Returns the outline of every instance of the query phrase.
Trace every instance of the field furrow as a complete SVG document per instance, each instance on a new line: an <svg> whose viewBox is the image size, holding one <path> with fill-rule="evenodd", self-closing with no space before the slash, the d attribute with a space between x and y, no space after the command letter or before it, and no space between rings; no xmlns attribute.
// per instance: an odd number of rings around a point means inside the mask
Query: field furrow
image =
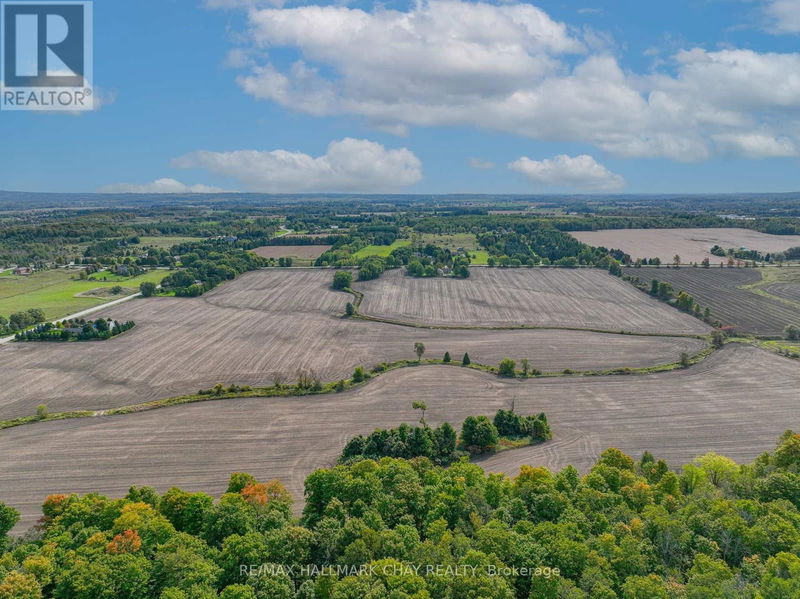
<svg viewBox="0 0 800 599"><path fill-rule="evenodd" d="M677 361L682 352L695 353L705 346L701 340L686 338L650 338L575 331L528 330L429 330L339 318L350 295L330 290L331 271L291 269L251 272L199 298L154 298L135 300L96 314L136 322L138 326L118 338L96 343L13 343L0 346L0 367L5 375L0 393L0 420L31 415L39 404L46 404L51 412L79 409L105 409L190 393L218 384L271 385L276 374L295 381L298 370L312 371L324 381L348 377L355 367L413 358L414 342L424 342L428 357L441 358L447 350L456 361L467 351L475 363L497 364L503 357L528 358L532 366L543 370L583 370L647 366Z"/></svg>
<svg viewBox="0 0 800 599"><path fill-rule="evenodd" d="M584 471L604 448L614 446L637 457L646 450L677 465L711 449L744 462L773 447L778 436L787 428L800 428L797 406L800 364L749 346L729 346L691 369L653 375L519 380L507 380L452 365L395 370L356 390L328 396L233 400L185 406L123 416L49 422L0 431L0 451L7 458L0 462L0 499L22 511L24 525L32 524L44 497L49 493L97 491L115 496L124 495L130 485L152 485L163 491L172 486L221 494L231 471L249 471L260 479L280 478L300 501L305 477L316 468L331 465L348 437L418 419L410 403L424 399L429 408L426 418L432 426L446 420L459 425L467 415L489 414L514 402L519 413L547 412L554 431L554 440L543 445L502 453L481 462L485 469L515 474L521 464L530 463L560 468L571 462Z"/></svg>
<svg viewBox="0 0 800 599"><path fill-rule="evenodd" d="M597 269L517 269L473 268L469 279L440 278L420 279L405 276L400 270L385 273L380 279L356 284L356 288L365 294L360 310L363 314L375 317L427 325L472 326L504 326L525 325L545 327L561 327L649 333L695 334L708 332L708 327L698 320L662 304L639 292L619 279Z"/></svg>
<svg viewBox="0 0 800 599"><path fill-rule="evenodd" d="M786 325L793 323L800 324L800 310L786 303L740 287L761 281L761 269L745 268L699 268L683 267L679 269L669 268L625 268L625 274L638 277L648 285L652 279L669 282L677 292L686 291L703 307L710 306L712 319L719 320L724 324L734 326L741 332L767 336L781 336Z"/></svg>

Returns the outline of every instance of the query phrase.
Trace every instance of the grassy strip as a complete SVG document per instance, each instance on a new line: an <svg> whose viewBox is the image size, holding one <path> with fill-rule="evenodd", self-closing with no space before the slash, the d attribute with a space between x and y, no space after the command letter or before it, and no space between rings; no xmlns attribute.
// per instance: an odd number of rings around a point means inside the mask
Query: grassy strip
<svg viewBox="0 0 800 599"><path fill-rule="evenodd" d="M338 393L362 386L381 374L402 368L437 365L472 369L488 373L497 374L497 367L473 363L466 366L456 362L445 363L442 359L424 359L419 361L415 360L403 360L391 363L381 363L368 372L363 380L345 379L335 382L321 383L315 388L300 389L296 386L285 385L268 387L257 387L246 390L227 391L223 389L219 394L208 392L184 395L111 409L94 411L74 411L48 414L44 417L32 416L0 421L0 430L40 422L68 419L131 414L157 409L200 402L245 398L295 397ZM672 371L685 368L678 362L653 366L636 368L620 368L586 371L574 371L570 370L546 372L524 377L519 373L515 378L543 378L630 375ZM690 357L689 362L690 366L699 363L709 356L716 349L710 343L708 347Z"/></svg>

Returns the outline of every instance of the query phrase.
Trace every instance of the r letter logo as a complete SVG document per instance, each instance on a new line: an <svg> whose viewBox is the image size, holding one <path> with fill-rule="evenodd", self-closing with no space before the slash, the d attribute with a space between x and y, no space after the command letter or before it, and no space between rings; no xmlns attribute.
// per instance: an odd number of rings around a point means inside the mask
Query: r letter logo
<svg viewBox="0 0 800 599"><path fill-rule="evenodd" d="M92 71L92 4L90 0L55 2L5 0L0 3L0 103L0 110L72 111L91 110L93 106Z"/></svg>

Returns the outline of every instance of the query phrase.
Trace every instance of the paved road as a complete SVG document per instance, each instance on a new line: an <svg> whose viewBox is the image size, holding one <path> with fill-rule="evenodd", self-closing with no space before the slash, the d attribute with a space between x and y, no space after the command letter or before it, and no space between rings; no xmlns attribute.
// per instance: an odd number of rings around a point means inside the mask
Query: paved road
<svg viewBox="0 0 800 599"><path fill-rule="evenodd" d="M53 321L53 323L59 322L64 320L77 319L93 313L133 299L141 296L141 293L137 293L125 297L107 302L70 315L65 316ZM14 340L14 335L2 338L0 338L0 344L4 344Z"/></svg>

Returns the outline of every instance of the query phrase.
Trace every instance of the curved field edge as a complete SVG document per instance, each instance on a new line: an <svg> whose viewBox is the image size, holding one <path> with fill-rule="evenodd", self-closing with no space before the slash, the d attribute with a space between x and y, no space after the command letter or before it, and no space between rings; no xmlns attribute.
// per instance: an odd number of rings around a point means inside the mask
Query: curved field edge
<svg viewBox="0 0 800 599"><path fill-rule="evenodd" d="M710 326L687 314L670 310L656 300L636 293L624 282L601 269L592 268L564 269L535 267L523 269L481 268L474 271L475 276L465 280L438 277L426 279L417 279L392 270L376 280L356 282L351 292L356 293L359 319L424 329L457 330L509 330L516 329L567 330L651 336L701 336L710 333Z"/></svg>
<svg viewBox="0 0 800 599"><path fill-rule="evenodd" d="M616 447L632 456L647 451L675 463L713 450L739 461L749 461L774 446L774 439L786 428L797 428L796 385L800 371L798 364L741 344L731 344L691 369L633 377L556 377L541 379L503 379L481 371L438 366L399 369L340 396L275 398L272 402L253 397L213 404L201 403L119 417L85 418L15 428L0 434L0 450L10 457L0 465L0 481L6 481L4 501L22 511L25 523L34 523L43 497L56 492L80 493L98 492L111 496L123 496L132 484L153 486L163 492L171 486L222 494L231 471L249 471L260 480L280 479L298 499L303 497L303 482L308 473L333 464L350 437L420 418L410 405L413 398L428 402L426 421L435 426L444 421L460 423L469 415L492 414L499 408L507 409L513 400L519 413L546 412L553 428L554 440L535 446L504 452L481 463L491 471L516 472L522 463L559 469L570 463L580 470L587 469L605 447Z"/></svg>
<svg viewBox="0 0 800 599"><path fill-rule="evenodd" d="M767 340L780 338L784 326L793 322L800 324L800 305L797 301L772 294L765 289L779 282L794 282L794 277L800 281L800 268L790 267L708 268L679 268L644 266L623 268L625 275L636 277L645 285L653 279L670 283L676 292L685 291L691 295L699 305L711 307L711 319L718 319L725 325L734 325L742 334L756 339ZM633 287L648 296L647 290L630 281ZM784 273L789 276L784 279Z"/></svg>
<svg viewBox="0 0 800 599"><path fill-rule="evenodd" d="M455 362L445 363L442 359L406 360L380 364L366 373L366 380L356 381L352 378L318 384L319 388L298 389L296 385L288 385L253 388L249 390L225 391L214 393L212 389L207 393L188 394L115 408L103 410L78 410L50 413L43 417L35 415L0 421L0 431L20 426L59 420L130 414L187 404L233 399L250 398L298 397L313 395L326 395L339 393L365 385L383 374L402 368L411 368L429 366L444 366L471 369L493 374L500 378L531 379L577 377L630 376L657 373L689 368L705 360L717 349L709 343L704 349L688 357L688 366L678 361L653 366L632 368L620 367L610 369L574 371L570 369L525 375L519 372L513 377L500 377L497 367L476 363L465 365Z"/></svg>
<svg viewBox="0 0 800 599"><path fill-rule="evenodd" d="M154 298L137 300L102 315L137 321L137 329L105 346L86 344L80 347L51 344L17 344L0 348L0 362L6 374L0 407L0 421L30 416L44 403L52 412L97 411L191 394L219 383L265 387L275 382L296 382L298 371L308 372L323 382L349 378L357 366L371 366L413 358L414 343L421 342L428 348L425 357L441 357L447 352L458 361L467 351L475 363L496 365L504 358L529 359L531 366L543 371L562 371L567 368L577 371L648 367L677 361L682 353L694 354L707 345L704 338L621 336L617 333L553 330L430 330L339 317L351 295L330 290L333 275L328 271L283 272L276 270L249 273L199 298Z"/></svg>

